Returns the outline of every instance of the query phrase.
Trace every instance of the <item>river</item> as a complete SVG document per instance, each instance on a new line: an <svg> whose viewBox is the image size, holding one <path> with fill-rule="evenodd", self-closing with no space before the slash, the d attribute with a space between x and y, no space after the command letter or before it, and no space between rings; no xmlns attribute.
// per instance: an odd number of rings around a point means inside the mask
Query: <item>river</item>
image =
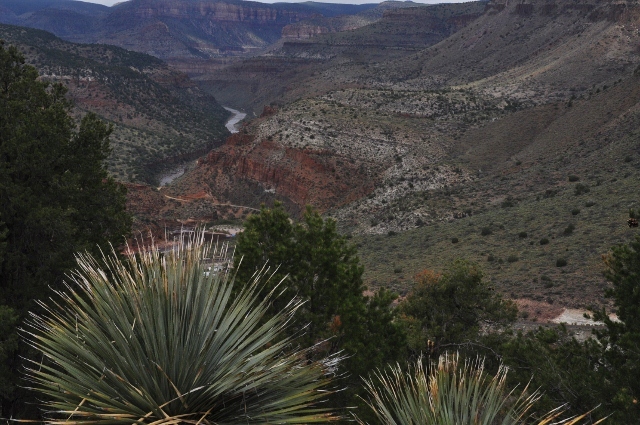
<svg viewBox="0 0 640 425"><path fill-rule="evenodd" d="M224 106L224 109L232 113L232 117L228 120L226 124L226 128L232 133L236 133L239 131L238 126L239 122L243 120L246 116L246 113L237 110L229 107Z"/></svg>
<svg viewBox="0 0 640 425"><path fill-rule="evenodd" d="M195 161L189 161L167 171L160 176L160 187L169 185L173 181L183 175ZM246 113L237 110L229 107L223 106L223 108L232 113L232 115L225 124L226 128L232 133L236 133L239 131L238 126L240 122L246 117Z"/></svg>

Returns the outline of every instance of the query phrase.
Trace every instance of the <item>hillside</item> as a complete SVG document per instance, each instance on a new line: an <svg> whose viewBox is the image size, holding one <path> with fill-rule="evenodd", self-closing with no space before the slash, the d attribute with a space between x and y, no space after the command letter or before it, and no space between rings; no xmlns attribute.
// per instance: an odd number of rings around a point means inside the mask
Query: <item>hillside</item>
<svg viewBox="0 0 640 425"><path fill-rule="evenodd" d="M260 51L272 41L236 53L254 52L248 59L213 51L206 60L180 44L155 35L161 20L171 34L191 34L191 18L167 20L162 8L142 8L147 3L138 0L127 3L132 19L117 24L132 35L141 34L131 22L155 22L147 40L175 52L170 64L190 73L194 80L166 76L176 71L142 71L151 81L179 81L196 95L191 102L205 101L207 92L226 105L242 109L257 117L196 163L195 168L160 192L145 186L131 186L130 208L159 230L163 223L240 220L264 202L280 199L294 215L309 204L337 219L340 229L358 243L369 284L407 292L413 275L425 268L439 269L458 256L480 262L498 289L511 298L571 307L602 303L601 257L612 244L627 240L631 233L625 222L629 208L640 208L634 194L640 179L640 151L637 144L640 98L639 85L640 6L632 2L567 0L514 3L501 1L410 7L386 4L364 10L349 10L349 16L320 16L307 5L292 6L300 20L281 26L283 38ZM264 21L264 29L283 21L280 8ZM194 118L183 136L196 133L204 121ZM229 41L241 37L227 26ZM157 134L176 131L156 125ZM187 99L168 89L186 105Z"/></svg>
<svg viewBox="0 0 640 425"><path fill-rule="evenodd" d="M639 6L632 2L556 2L524 4L488 3L477 16L457 10L460 26L443 32L432 45L419 45L435 22L422 18L429 8L400 9L388 12L380 21L354 30L320 35L283 44L281 49L230 66L217 74L218 81L198 79L210 92L230 100L225 84L238 84L236 100L249 105L276 103L263 116L246 125L243 133L228 140L169 190L175 195L202 192L217 202L257 207L260 202L281 198L293 213L310 203L338 220L339 226L359 244L369 284L406 291L414 274L425 268L439 269L454 258L463 257L481 262L495 285L509 297L579 307L602 302L601 256L613 244L627 240L631 231L626 225L627 210L640 207L634 196L640 177L640 152L637 141L639 75L634 74L639 58ZM388 54L381 48L365 48L359 40L371 40L375 33L393 45L399 36L409 41ZM416 16L410 36L398 15ZM255 82L240 89L251 74Z"/></svg>
<svg viewBox="0 0 640 425"><path fill-rule="evenodd" d="M17 45L26 57L27 62L37 67L45 80L63 83L69 90L68 96L75 104L75 114L81 115L87 112L94 112L114 126L111 142L113 152L108 162L109 171L119 180L155 182L158 171L174 162L201 154L222 143L228 132L224 126L224 121L229 114L211 96L203 93L184 75L171 69L161 61L148 55L127 51L113 46L73 44L62 40L47 32L0 24L0 38L11 44Z"/></svg>

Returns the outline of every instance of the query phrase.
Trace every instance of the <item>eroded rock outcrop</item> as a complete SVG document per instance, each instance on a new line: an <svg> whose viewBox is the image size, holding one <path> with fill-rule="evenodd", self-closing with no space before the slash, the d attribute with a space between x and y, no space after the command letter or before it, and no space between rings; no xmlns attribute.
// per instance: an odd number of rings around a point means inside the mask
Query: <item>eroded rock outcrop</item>
<svg viewBox="0 0 640 425"><path fill-rule="evenodd" d="M375 188L375 180L366 175L367 170L358 163L346 161L334 152L320 149L293 148L268 139L259 139L252 135L241 132L230 136L225 145L213 151L205 158L200 160L196 168L171 189L177 193L185 194L205 187L213 203L228 203L256 207L262 202L278 199L283 200L293 213L300 211L307 205L311 205L323 211L354 201L370 193Z"/></svg>

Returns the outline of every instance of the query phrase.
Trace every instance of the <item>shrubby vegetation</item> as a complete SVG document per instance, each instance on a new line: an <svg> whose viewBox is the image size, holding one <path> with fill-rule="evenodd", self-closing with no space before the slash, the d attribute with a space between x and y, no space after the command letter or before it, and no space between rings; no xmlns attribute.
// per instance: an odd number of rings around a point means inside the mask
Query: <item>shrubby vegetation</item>
<svg viewBox="0 0 640 425"><path fill-rule="evenodd" d="M408 331L408 346L413 354L427 353L437 356L448 350L456 350L459 344L478 342L481 331L500 329L514 322L517 314L517 309L513 302L504 299L485 281L478 265L460 260L452 264L441 274L426 270L416 276L416 282L411 292L399 306L403 322Z"/></svg>
<svg viewBox="0 0 640 425"><path fill-rule="evenodd" d="M463 363L457 355L441 355L437 363L423 364L422 356L405 371L399 365L387 372L377 372L371 380L364 381L371 398L369 406L374 412L379 422L385 425L409 424L466 425L488 425L492 424L513 425L528 423L544 425L557 421L566 425L575 425L581 423L587 423L589 412L560 421L565 410L560 406L536 417L535 409L541 396L539 391L530 389L529 385L509 390L507 383L508 368L501 365L494 377L487 373L482 359L468 360ZM358 420L361 425L366 423Z"/></svg>

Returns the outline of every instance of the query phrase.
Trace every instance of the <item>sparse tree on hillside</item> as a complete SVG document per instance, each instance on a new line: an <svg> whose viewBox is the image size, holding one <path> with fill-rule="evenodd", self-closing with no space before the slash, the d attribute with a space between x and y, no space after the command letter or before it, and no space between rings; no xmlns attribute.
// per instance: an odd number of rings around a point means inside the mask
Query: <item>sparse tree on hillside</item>
<svg viewBox="0 0 640 425"><path fill-rule="evenodd" d="M97 251L99 245L104 247L109 240L120 243L130 227L130 220L125 211L125 189L108 177L103 164L109 153L109 128L92 114L85 115L77 129L70 112L71 105L65 98L65 87L40 81L36 69L24 64L24 59L15 47L6 47L0 42L0 222L0 313L3 319L0 329L0 355L3 361L0 367L0 417L22 416L26 407L18 379L25 348L17 348L16 327L35 305L33 300L48 297L50 287L59 287L64 273L74 264L74 253L83 250Z"/></svg>
<svg viewBox="0 0 640 425"><path fill-rule="evenodd" d="M503 299L483 278L482 272L476 264L458 260L452 264L441 274L426 270L418 275L413 290L401 304L399 308L408 331L410 349L416 354L425 353L438 354L448 347L471 342L477 342L482 327L500 327L510 324L516 319L517 309L513 302Z"/></svg>

